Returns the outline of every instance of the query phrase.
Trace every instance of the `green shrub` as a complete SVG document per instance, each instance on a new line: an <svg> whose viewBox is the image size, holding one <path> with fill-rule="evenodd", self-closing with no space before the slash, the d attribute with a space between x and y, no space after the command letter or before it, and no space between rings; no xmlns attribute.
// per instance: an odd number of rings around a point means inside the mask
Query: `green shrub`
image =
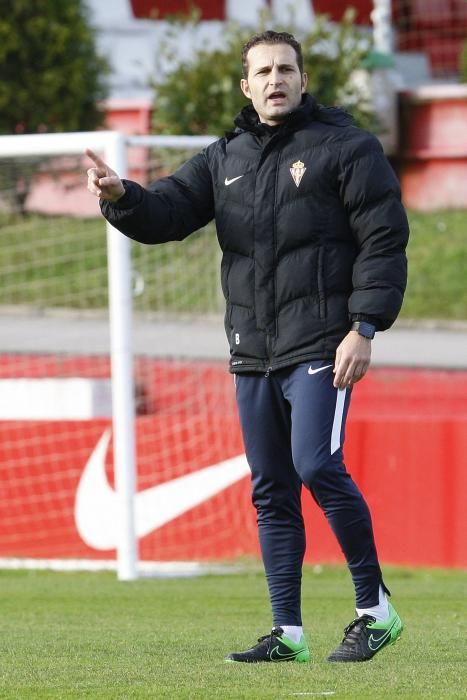
<svg viewBox="0 0 467 700"><path fill-rule="evenodd" d="M309 76L308 91L315 96L320 103L327 105L341 105L352 113L357 125L370 129L376 124L375 117L352 79L354 71L360 68L370 49L370 36L354 25L354 11L348 10L340 24L331 24L325 16L318 16L309 31L305 33L291 23L289 27L273 27L264 15L256 28L245 28L232 23L226 25L223 35L223 47L215 49L203 48L196 50L190 60L179 62L175 42L168 41L161 49L161 64L174 66L163 78L155 82L155 108L153 127L155 132L169 134L221 134L232 128L233 118L247 102L240 89L241 65L241 48L251 35L267 28L290 31L302 42L305 70ZM173 37L179 35L181 29L187 29L187 23L177 19L172 26ZM195 15L188 23L195 32L198 20Z"/></svg>
<svg viewBox="0 0 467 700"><path fill-rule="evenodd" d="M102 123L103 115L96 103L107 95L103 77L108 69L105 62L96 53L93 30L89 26L83 2L78 0L3 0L0 21L0 134L91 130Z"/></svg>
<svg viewBox="0 0 467 700"><path fill-rule="evenodd" d="M105 76L109 66L96 52L93 31L89 25L84 4L78 0L3 0L0 21L0 134L13 134L93 130L103 122L105 116L98 103L106 96ZM35 157L3 162L0 174L0 203L4 208L23 214L32 179L39 165L46 163L47 159Z"/></svg>

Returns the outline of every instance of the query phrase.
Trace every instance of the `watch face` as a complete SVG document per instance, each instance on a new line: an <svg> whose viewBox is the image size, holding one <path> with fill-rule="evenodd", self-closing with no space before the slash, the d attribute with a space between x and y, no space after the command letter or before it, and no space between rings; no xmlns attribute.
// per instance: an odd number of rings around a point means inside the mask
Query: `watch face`
<svg viewBox="0 0 467 700"><path fill-rule="evenodd" d="M374 337L375 333L375 327L371 324L363 322L361 322L359 328L359 333L365 337L371 339Z"/></svg>
<svg viewBox="0 0 467 700"><path fill-rule="evenodd" d="M362 336L369 339L373 339L375 335L375 326L369 323L365 322L354 322L351 329L355 330Z"/></svg>

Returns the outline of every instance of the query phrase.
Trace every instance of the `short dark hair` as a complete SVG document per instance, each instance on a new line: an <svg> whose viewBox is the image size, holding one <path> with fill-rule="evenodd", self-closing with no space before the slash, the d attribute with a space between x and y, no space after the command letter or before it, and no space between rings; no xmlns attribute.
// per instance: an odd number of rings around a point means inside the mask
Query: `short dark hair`
<svg viewBox="0 0 467 700"><path fill-rule="evenodd" d="M293 35L287 32L277 32L270 30L264 32L253 35L244 45L242 51L242 65L243 77L246 79L248 75L248 64L247 55L250 49L255 46L261 44L288 44L294 49L299 70L302 75L304 69L302 49L300 44Z"/></svg>

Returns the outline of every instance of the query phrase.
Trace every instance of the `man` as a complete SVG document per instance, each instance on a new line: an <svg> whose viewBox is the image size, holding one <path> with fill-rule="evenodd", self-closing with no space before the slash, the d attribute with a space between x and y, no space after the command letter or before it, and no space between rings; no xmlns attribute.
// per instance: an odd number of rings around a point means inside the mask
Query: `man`
<svg viewBox="0 0 467 700"><path fill-rule="evenodd" d="M236 376L236 394L247 457L252 471L253 502L256 507L260 542L273 612L273 629L248 650L229 654L231 662L308 661L311 655L303 633L300 600L305 538L301 507L301 487L303 483L323 510L346 557L355 588L357 616L345 630L343 640L326 659L333 662L365 661L399 638L403 624L389 601L378 561L368 506L343 465L344 428L353 384L364 376L370 363L371 341L376 330L388 329L400 311L406 280L407 219L401 204L398 184L376 138L352 126L350 117L340 109L320 107L305 91L307 83L300 46L291 34L268 31L252 38L243 49L242 93L253 102L235 119L236 129L188 161L172 175L145 188L120 178L89 150L95 166L88 171L90 191L100 197L103 215L124 234L146 244L182 239L215 218L222 253L221 280L226 302L225 326L231 349L230 369Z"/></svg>

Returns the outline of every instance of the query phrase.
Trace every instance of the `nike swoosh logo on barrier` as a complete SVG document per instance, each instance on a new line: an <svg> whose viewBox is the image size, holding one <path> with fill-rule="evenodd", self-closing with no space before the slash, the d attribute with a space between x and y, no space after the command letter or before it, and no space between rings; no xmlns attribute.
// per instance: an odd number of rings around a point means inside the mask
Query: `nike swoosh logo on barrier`
<svg viewBox="0 0 467 700"><path fill-rule="evenodd" d="M242 173L242 175L235 177L231 179L225 178L225 185L228 186L237 180L243 177L244 176Z"/></svg>
<svg viewBox="0 0 467 700"><path fill-rule="evenodd" d="M136 536L140 538L170 522L187 511L197 506L248 475L250 471L245 455L243 454L214 465L199 470L136 493L135 504ZM119 498L115 490L109 485L105 470L105 461L111 435L110 428L102 435L85 466L78 485L75 502L75 522L79 535L88 546L100 550L116 549L118 542L118 535L120 527Z"/></svg>
<svg viewBox="0 0 467 700"><path fill-rule="evenodd" d="M308 373L309 375L313 375L318 373L322 371L332 367L333 365L331 364L329 365L314 369L310 366L308 369Z"/></svg>

